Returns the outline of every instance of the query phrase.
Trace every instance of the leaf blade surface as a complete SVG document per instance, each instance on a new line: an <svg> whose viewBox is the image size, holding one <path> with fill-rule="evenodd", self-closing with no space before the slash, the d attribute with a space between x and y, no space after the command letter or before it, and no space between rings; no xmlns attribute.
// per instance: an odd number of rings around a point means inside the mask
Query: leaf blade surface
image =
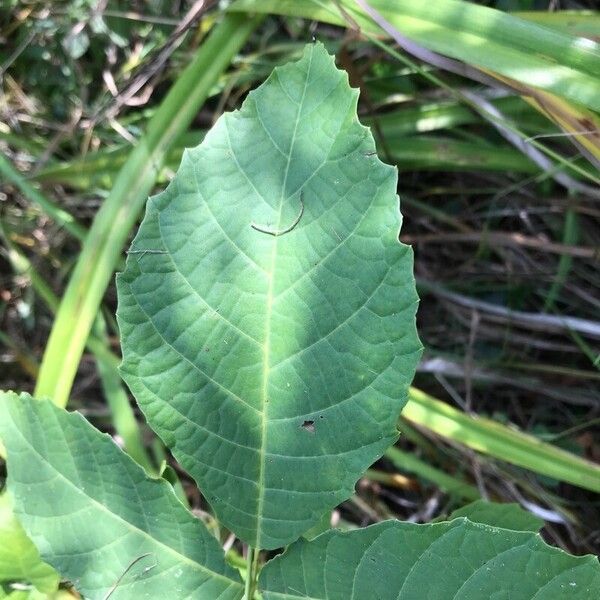
<svg viewBox="0 0 600 600"><path fill-rule="evenodd" d="M360 598L376 598L380 600L400 600L414 598L473 600L503 597L519 600L533 599L596 598L600 592L600 569L594 556L574 557L545 544L539 535L529 532L506 530L460 518L449 522L421 525L397 521L388 521L350 532L330 531L309 542L301 540L290 546L286 552L267 563L261 574L259 586L264 600L293 600L301 598L316 600L356 600Z"/></svg>
<svg viewBox="0 0 600 600"><path fill-rule="evenodd" d="M235 571L226 565L221 548L202 523L183 507L166 481L151 478L107 436L100 433L77 413L68 413L49 402L35 400L26 394L18 395L8 392L0 395L0 434L8 452L8 489L13 499L17 516L44 559L72 582L85 597L103 599L110 592L110 598L160 597L167 588L178 598L218 598L222 600L239 600L243 594L242 584Z"/></svg>
<svg viewBox="0 0 600 600"><path fill-rule="evenodd" d="M373 137L356 119L357 94L320 44L307 46L300 62L276 69L267 82L248 97L240 111L222 116L200 146L185 153L180 171L165 192L151 199L124 272L119 278L119 321L123 343L123 375L151 425L195 479L220 520L246 542L259 548L274 548L290 543L317 521L324 512L349 496L358 477L397 437L396 423L421 350L414 323L417 299L412 272L412 253L396 239L400 223L396 192L396 171L377 160Z"/></svg>

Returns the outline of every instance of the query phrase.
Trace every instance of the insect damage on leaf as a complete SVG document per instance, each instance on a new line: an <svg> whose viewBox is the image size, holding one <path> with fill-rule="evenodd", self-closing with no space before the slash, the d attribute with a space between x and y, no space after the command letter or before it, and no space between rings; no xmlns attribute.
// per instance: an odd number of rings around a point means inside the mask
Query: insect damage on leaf
<svg viewBox="0 0 600 600"><path fill-rule="evenodd" d="M306 420L302 423L301 427L305 430L311 433L315 433L315 424L314 420Z"/></svg>

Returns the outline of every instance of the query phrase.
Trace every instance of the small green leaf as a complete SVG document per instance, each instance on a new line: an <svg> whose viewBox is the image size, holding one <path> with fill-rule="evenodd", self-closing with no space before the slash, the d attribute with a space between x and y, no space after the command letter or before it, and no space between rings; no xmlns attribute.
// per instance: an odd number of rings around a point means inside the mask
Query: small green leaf
<svg viewBox="0 0 600 600"><path fill-rule="evenodd" d="M14 582L34 585L41 592L50 593L57 589L59 582L59 575L47 564L42 561L36 548L25 532L15 516L8 495L4 492L0 497L0 585Z"/></svg>
<svg viewBox="0 0 600 600"><path fill-rule="evenodd" d="M395 169L378 161L372 134L357 121L357 94L321 44L307 46L300 61L275 70L266 83L249 95L240 111L222 116L198 148L185 152L181 167L166 191L148 201L146 215L130 250L126 270L118 279L120 325L124 358L122 373L151 425L198 484L220 521L246 542L257 548L276 548L294 541L326 512L351 495L358 477L397 437L396 423L421 351L415 327L416 298L410 249L397 241L400 224Z"/></svg>
<svg viewBox="0 0 600 600"><path fill-rule="evenodd" d="M403 600L426 598L430 600L487 600L494 598L560 600L571 598L586 600L600 597L600 568L595 556L575 557L545 544L538 534L497 528L460 518L451 522L423 525L390 521L346 533L331 531L310 542L299 540L283 554L270 561L262 571L259 584L263 600L288 600L309 598L313 600L356 600L360 599Z"/></svg>
<svg viewBox="0 0 600 600"><path fill-rule="evenodd" d="M480 523L511 530L538 532L544 525L544 521L538 517L527 511L522 509L518 504L512 503L493 503L482 500L477 500L455 511L450 515L449 520L464 516L473 522Z"/></svg>
<svg viewBox="0 0 600 600"><path fill-rule="evenodd" d="M167 591L172 598L183 598L202 593L202 597L224 600L237 600L242 597L243 589L237 573L225 564L222 548L201 523L182 506L167 481L149 478L143 469L116 446L110 437L97 431L79 413L69 413L46 401L36 401L26 394L19 395L0 392L0 434L8 454L8 486L18 518L43 557L76 587L86 598L103 599L110 593L111 600L138 598L161 598Z"/></svg>

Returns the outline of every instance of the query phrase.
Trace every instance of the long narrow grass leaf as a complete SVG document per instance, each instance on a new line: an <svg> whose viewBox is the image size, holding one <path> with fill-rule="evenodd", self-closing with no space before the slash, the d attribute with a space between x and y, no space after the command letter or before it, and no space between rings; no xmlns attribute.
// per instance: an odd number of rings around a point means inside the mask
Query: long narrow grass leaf
<svg viewBox="0 0 600 600"><path fill-rule="evenodd" d="M600 467L595 464L519 431L485 418L470 416L452 407L413 387L409 394L409 402L402 413L405 418L434 432L441 436L461 443L475 450L529 470L600 493Z"/></svg>

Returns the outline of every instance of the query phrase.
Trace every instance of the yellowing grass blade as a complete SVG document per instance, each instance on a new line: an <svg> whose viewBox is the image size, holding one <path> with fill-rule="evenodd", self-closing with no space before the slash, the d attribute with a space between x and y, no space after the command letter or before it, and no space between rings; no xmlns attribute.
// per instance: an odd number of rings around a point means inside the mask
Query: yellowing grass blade
<svg viewBox="0 0 600 600"><path fill-rule="evenodd" d="M526 101L552 121L556 123L587 158L593 164L600 170L600 119L597 114L586 108L570 102L554 94L487 71L488 74L516 90Z"/></svg>

